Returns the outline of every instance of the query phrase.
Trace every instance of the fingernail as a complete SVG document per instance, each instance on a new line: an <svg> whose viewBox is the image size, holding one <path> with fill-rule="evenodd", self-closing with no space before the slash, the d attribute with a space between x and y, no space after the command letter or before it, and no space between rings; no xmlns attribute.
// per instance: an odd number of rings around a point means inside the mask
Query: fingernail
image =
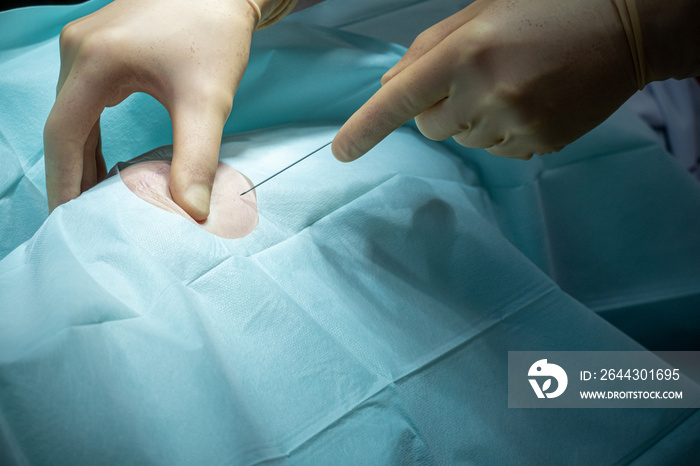
<svg viewBox="0 0 700 466"><path fill-rule="evenodd" d="M193 184L186 190L185 200L189 206L188 213L197 221L204 221L209 216L211 192L210 187L200 184Z"/></svg>

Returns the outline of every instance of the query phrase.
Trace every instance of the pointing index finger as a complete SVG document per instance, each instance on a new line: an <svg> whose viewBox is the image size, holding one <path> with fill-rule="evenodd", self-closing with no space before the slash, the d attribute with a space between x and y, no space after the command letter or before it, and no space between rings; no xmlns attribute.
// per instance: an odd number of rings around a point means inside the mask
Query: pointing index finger
<svg viewBox="0 0 700 466"><path fill-rule="evenodd" d="M449 56L442 52L440 45L419 58L401 71L382 87L358 110L350 118L341 128L334 139L332 149L336 158L342 161L352 161L362 156L387 136L399 127L443 99L450 95L449 64Z"/></svg>

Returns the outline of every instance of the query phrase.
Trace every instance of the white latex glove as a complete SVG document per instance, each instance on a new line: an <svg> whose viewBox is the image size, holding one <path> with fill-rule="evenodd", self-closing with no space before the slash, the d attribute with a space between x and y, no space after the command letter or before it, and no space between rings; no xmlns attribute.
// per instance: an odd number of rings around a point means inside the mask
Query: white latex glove
<svg viewBox="0 0 700 466"><path fill-rule="evenodd" d="M232 107L233 98L247 65L252 34L260 24L266 26L287 14L297 1L287 0L116 0L103 8L66 26L60 37L61 65L56 101L46 123L44 137L48 202L50 211L79 195L105 177L105 166L100 143L100 116L105 107L117 105L134 92L146 92L165 106L172 120L174 151L170 181L171 197L193 218L201 222L208 217L212 185L216 171L223 127Z"/></svg>
<svg viewBox="0 0 700 466"><path fill-rule="evenodd" d="M495 155L528 159L533 155L558 151L602 122L644 83L639 81L630 46L641 47L641 35L649 33L654 42L664 35L648 24L654 25L660 9L668 12L664 25L668 37L676 32L670 25L685 22L685 35L679 39L697 38L698 0L676 0L675 2L660 2L656 0L479 0L422 33L403 57L382 79L382 88L344 124L333 142L333 152L339 160L350 161L361 156L399 126L414 117L420 130L428 139L441 140L453 137L460 144L472 148L484 148ZM629 24L624 26L619 8L629 3L645 3L650 15L647 22L649 27L640 34L640 41L628 41ZM689 13L681 4L685 4L694 12L691 20L678 20ZM697 49L697 40L687 42ZM696 29L688 28L695 21Z"/></svg>

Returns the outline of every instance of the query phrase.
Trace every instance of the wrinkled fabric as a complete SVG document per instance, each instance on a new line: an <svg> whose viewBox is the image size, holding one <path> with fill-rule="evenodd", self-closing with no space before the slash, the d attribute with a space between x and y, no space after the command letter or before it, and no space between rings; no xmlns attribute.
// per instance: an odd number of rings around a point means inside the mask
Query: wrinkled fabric
<svg viewBox="0 0 700 466"><path fill-rule="evenodd" d="M529 349L630 350L639 346L565 293L505 238L498 228L490 198L458 156L406 129L395 133L366 158L344 166L323 151L259 190L260 224L254 232L239 240L223 240L134 196L117 176L57 210L33 237L0 262L0 282L7 307L0 313L3 436L19 463L153 463L160 464L289 462L293 464L383 464L506 463L527 460L610 464L642 456L672 429L684 443L698 435L695 410L516 410L507 408L506 352ZM333 136L337 127L288 127L227 137L222 150L222 160L257 179ZM674 455L697 454L692 442ZM568 447L550 447L553 437Z"/></svg>
<svg viewBox="0 0 700 466"><path fill-rule="evenodd" d="M650 83L641 91L636 94L625 104L636 113L652 128L668 150L679 159L680 163L699 180L700 178L700 83L697 79L687 79L682 81L672 80Z"/></svg>
<svg viewBox="0 0 700 466"><path fill-rule="evenodd" d="M700 413L696 410L544 410L507 408L507 351L528 350L639 350L640 342L655 349L696 349L700 330L700 187L667 152L642 122L625 109L561 153L524 162L496 158L483 151L428 141L410 127L401 128L359 161L340 165L327 148L257 189L260 224L249 236L231 241L212 236L190 222L139 199L115 175L46 218L40 127L51 106L58 66L56 33L75 9L35 9L31 19L53 34L36 43L4 42L0 65L0 112L1 201L0 322L0 464L545 464L685 464L700 456ZM400 47L331 29L283 22L256 35L251 60L227 128L220 159L257 182L332 139L340 123L378 87L380 77L403 53ZM171 141L168 115L153 99L137 94L102 117L108 167Z"/></svg>
<svg viewBox="0 0 700 466"><path fill-rule="evenodd" d="M401 57L404 48L351 34L299 25L287 25L255 34L248 67L234 102L234 109L225 127L226 134L295 122L314 121L340 121L350 115L362 100L370 97L379 87L378 77ZM3 12L0 17L0 151L3 169L0 174L0 258L25 241L37 230L47 215L42 133L44 124L53 104L60 65L57 37L62 25L108 3L104 0L94 0L74 7L35 7ZM171 123L166 110L154 99L144 94L134 94L116 107L106 109L101 118L103 130L102 141L107 167L172 142Z"/></svg>

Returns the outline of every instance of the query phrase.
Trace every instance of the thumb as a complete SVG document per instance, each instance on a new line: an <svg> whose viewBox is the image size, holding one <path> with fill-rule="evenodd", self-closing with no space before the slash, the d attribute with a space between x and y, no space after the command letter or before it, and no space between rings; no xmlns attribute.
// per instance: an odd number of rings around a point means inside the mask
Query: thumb
<svg viewBox="0 0 700 466"><path fill-rule="evenodd" d="M199 222L206 220L209 214L212 187L218 163L223 127L230 113L232 100L222 106L221 101L210 103L203 100L187 105L178 106L171 114L173 129L173 157L170 176L170 192L174 201L194 219Z"/></svg>

